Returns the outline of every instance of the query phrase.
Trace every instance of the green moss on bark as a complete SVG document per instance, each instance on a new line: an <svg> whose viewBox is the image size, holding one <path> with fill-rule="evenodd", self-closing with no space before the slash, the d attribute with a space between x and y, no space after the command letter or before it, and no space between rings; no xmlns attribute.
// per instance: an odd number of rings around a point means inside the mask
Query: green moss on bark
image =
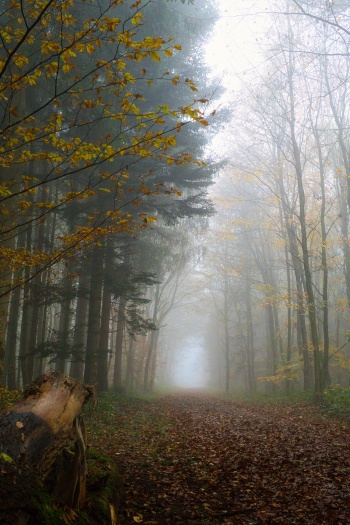
<svg viewBox="0 0 350 525"><path fill-rule="evenodd" d="M0 457L0 524L5 525L15 525L20 522L26 525L66 525L72 523L72 525L114 525L118 523L117 517L122 491L121 477L117 469L106 456L102 456L96 451L90 451L88 463L87 496L85 508L81 511L74 509L61 508L54 503L48 490L37 476L31 472L21 472L12 464L6 464Z"/></svg>

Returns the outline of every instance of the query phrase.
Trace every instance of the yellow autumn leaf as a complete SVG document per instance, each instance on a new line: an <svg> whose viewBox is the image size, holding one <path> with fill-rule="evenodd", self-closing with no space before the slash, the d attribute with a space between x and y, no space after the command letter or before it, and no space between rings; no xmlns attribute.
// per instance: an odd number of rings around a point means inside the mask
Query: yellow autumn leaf
<svg viewBox="0 0 350 525"><path fill-rule="evenodd" d="M37 79L35 75L28 75L26 78L27 83L30 85L35 85L37 83Z"/></svg>
<svg viewBox="0 0 350 525"><path fill-rule="evenodd" d="M141 22L143 18L143 15L141 13L137 13L134 17L131 18L131 23L134 25L139 25Z"/></svg>
<svg viewBox="0 0 350 525"><path fill-rule="evenodd" d="M158 62L159 62L161 58L159 53L155 51L150 51L150 56L153 61Z"/></svg>
<svg viewBox="0 0 350 525"><path fill-rule="evenodd" d="M140 513L139 515L135 515L133 518L134 521L138 523L144 522L143 521L143 517Z"/></svg>
<svg viewBox="0 0 350 525"><path fill-rule="evenodd" d="M14 57L14 61L16 65L16 66L20 68L28 64L29 61L28 58L22 55L21 55Z"/></svg>
<svg viewBox="0 0 350 525"><path fill-rule="evenodd" d="M2 452L1 451L0 456L4 461L9 462L13 462L13 459L8 455Z"/></svg>
<svg viewBox="0 0 350 525"><path fill-rule="evenodd" d="M62 68L63 72L66 73L70 71L71 69L75 69L75 68L74 64L73 64L69 62L69 63L64 64Z"/></svg>

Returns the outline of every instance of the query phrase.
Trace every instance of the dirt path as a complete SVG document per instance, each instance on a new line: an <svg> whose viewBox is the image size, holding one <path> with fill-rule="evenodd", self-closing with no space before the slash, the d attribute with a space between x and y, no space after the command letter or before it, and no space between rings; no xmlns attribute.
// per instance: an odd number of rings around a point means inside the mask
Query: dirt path
<svg viewBox="0 0 350 525"><path fill-rule="evenodd" d="M118 405L116 414L110 413L106 433L98 437L96 445L103 446L122 468L125 487L125 499L122 514L122 525L141 523L148 525L164 524L179 525L203 524L210 525L248 524L253 525L293 524L304 525L350 525L350 428L348 424L322 417L311 406L276 407L234 403L225 400L193 394L168 396L153 402L136 401ZM113 427L118 428L116 435L110 431Z"/></svg>

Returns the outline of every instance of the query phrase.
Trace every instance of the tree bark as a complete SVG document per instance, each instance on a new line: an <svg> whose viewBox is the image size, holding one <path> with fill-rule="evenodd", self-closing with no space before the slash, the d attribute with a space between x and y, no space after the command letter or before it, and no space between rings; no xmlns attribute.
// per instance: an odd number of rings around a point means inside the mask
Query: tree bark
<svg viewBox="0 0 350 525"><path fill-rule="evenodd" d="M70 331L70 324L72 312L73 279L73 271L74 261L70 259L65 263L64 274L62 277L63 281L62 292L63 292L59 322L58 343L59 343L57 355L55 361L55 368L57 372L65 373L65 366L68 352Z"/></svg>
<svg viewBox="0 0 350 525"><path fill-rule="evenodd" d="M250 395L256 392L255 365L254 338L253 321L251 295L251 283L247 275L246 279L245 292L246 305L247 325L246 331L247 349L247 365L248 387Z"/></svg>
<svg viewBox="0 0 350 525"><path fill-rule="evenodd" d="M50 495L57 505L80 509L84 506L86 485L86 438L83 420L80 415L84 405L93 395L93 388L54 371L42 375L26 388L23 398L0 416L0 448L2 455L6 454L12 461L1 461L0 478L0 523L5 524L41 523L35 520L36 509L31 499L40 488ZM66 451L73 445L72 452ZM27 490L29 482L32 490Z"/></svg>
<svg viewBox="0 0 350 525"><path fill-rule="evenodd" d="M107 240L105 259L105 264L103 280L103 294L101 312L101 321L98 354L98 368L97 373L98 391L108 391L108 357L110 334L111 305L112 297L112 293L109 272L113 265L113 251L110 240Z"/></svg>
<svg viewBox="0 0 350 525"><path fill-rule="evenodd" d="M150 370L151 362L153 354L156 350L155 347L156 339L155 335L155 331L152 331L149 342L146 357L144 373L143 384L143 391L149 391L150 387ZM160 285L158 282L156 285L156 289L153 308L153 312L152 321L154 325L158 325L159 321L158 316L159 312L160 290Z"/></svg>
<svg viewBox="0 0 350 525"><path fill-rule="evenodd" d="M295 94L294 91L294 62L293 49L289 49L289 59L290 65L288 72L289 108L290 112L289 127L291 138L293 158L297 183L297 187L299 200L299 219L301 235L301 248L303 259L302 258L305 280L305 288L307 300L307 307L310 329L310 335L313 352L314 376L314 387L315 395L319 396L323 391L321 376L321 359L316 309L310 261L310 257L306 218L306 200L304 187L302 161L301 160L301 152L297 141L296 124ZM293 43L293 36L289 25L289 41Z"/></svg>
<svg viewBox="0 0 350 525"><path fill-rule="evenodd" d="M88 292L86 280L87 265L83 262L80 268L77 303L76 307L74 324L73 347L73 354L71 359L70 370L69 372L70 376L79 379L83 378L84 371L85 347L87 316L89 303L88 296Z"/></svg>
<svg viewBox="0 0 350 525"><path fill-rule="evenodd" d="M121 391L122 387L122 357L123 351L124 331L126 322L125 320L126 298L122 296L119 299L117 329L115 347L114 377L113 380L113 388L117 391Z"/></svg>
<svg viewBox="0 0 350 525"><path fill-rule="evenodd" d="M89 305L88 324L85 365L84 376L84 381L88 383L93 383L97 381L97 374L98 352L100 334L101 312L103 278L104 248L96 245L93 249L92 258Z"/></svg>

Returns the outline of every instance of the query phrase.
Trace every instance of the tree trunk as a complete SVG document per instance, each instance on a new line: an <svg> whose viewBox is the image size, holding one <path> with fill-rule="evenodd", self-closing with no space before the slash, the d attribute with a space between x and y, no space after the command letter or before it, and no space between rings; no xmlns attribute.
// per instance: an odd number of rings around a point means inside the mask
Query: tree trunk
<svg viewBox="0 0 350 525"><path fill-rule="evenodd" d="M59 328L57 340L58 346L57 355L55 361L55 368L57 372L65 373L65 364L67 359L69 344L69 332L71 316L71 307L73 287L73 274L72 276L74 262L71 258L65 264L62 290L63 294L61 302L61 306L59 322Z"/></svg>
<svg viewBox="0 0 350 525"><path fill-rule="evenodd" d="M79 379L83 379L84 370L85 348L86 325L87 321L88 303L87 293L88 294L86 271L87 271L86 264L83 262L80 268L76 310L74 325L73 346L73 350L70 367L70 376Z"/></svg>
<svg viewBox="0 0 350 525"><path fill-rule="evenodd" d="M321 366L321 360L319 340L317 325L317 316L310 262L309 245L306 218L306 199L304 189L303 172L300 149L297 141L296 124L296 116L294 86L294 58L293 51L295 50L289 49L290 66L288 72L288 80L290 111L290 116L289 123L292 146L294 164L296 176L299 201L299 218L301 234L301 248L303 259L302 258L305 280L305 288L307 300L307 306L310 329L310 335L313 351L314 377L314 385L315 395L318 396L322 393ZM293 36L289 25L289 42L293 43Z"/></svg>
<svg viewBox="0 0 350 525"><path fill-rule="evenodd" d="M322 245L321 254L323 280L322 285L322 307L323 317L322 321L323 335L323 359L321 377L321 387L323 391L330 383L329 364L329 350L330 346L329 327L328 283L329 277L327 247L326 211L326 194L325 171L325 162L323 162L321 141L319 135L318 129L316 127L313 129L318 151L320 175L321 199L321 208L320 212Z"/></svg>
<svg viewBox="0 0 350 525"><path fill-rule="evenodd" d="M88 328L86 348L86 355L84 377L84 381L88 383L93 383L97 381L97 372L98 352L100 333L100 323L103 277L103 249L96 245L93 249L92 258L89 305L88 322Z"/></svg>
<svg viewBox="0 0 350 525"><path fill-rule="evenodd" d="M122 356L124 335L125 321L125 315L126 301L125 297L121 296L119 300L118 314L115 353L114 373L113 388L119 392L122 388Z"/></svg>
<svg viewBox="0 0 350 525"><path fill-rule="evenodd" d="M228 294L229 293L228 286L228 278L227 271L225 268L224 283L224 311L223 315L224 319L224 336L225 358L225 394L229 395L230 391L230 385L231 375L230 364L231 366L230 351L229 324L229 317Z"/></svg>
<svg viewBox="0 0 350 525"><path fill-rule="evenodd" d="M23 386L27 385L33 378L31 374L31 370L27 367L28 355L29 351L28 346L29 330L31 313L30 296L30 285L29 281L30 277L30 271L29 267L25 267L24 274L25 284L23 288L23 300L22 313L20 339L19 353L21 373L22 375ZM32 226L29 225L26 232L26 249L30 252L32 248Z"/></svg>
<svg viewBox="0 0 350 525"><path fill-rule="evenodd" d="M104 391L108 391L108 351L110 328L111 306L112 294L109 285L105 282L103 291L103 295L101 317L101 325L99 345L98 356L98 369L97 373L98 389L99 392Z"/></svg>
<svg viewBox="0 0 350 525"><path fill-rule="evenodd" d="M134 386L134 349L135 341L132 335L129 336L129 341L127 357L127 362L125 380L125 385L127 389L132 390Z"/></svg>
<svg viewBox="0 0 350 525"><path fill-rule="evenodd" d="M282 208L284 216L284 222L287 234L288 243L288 247L294 272L296 289L297 333L298 348L303 360L304 390L309 391L312 387L312 373L309 353L308 350L308 339L305 319L304 288L305 288L302 264L297 241L297 233L295 227L292 226L293 220L292 206L289 204L287 194L284 187L284 183L283 170L279 170L279 189L281 196Z"/></svg>
<svg viewBox="0 0 350 525"><path fill-rule="evenodd" d="M256 392L255 365L254 337L253 322L252 310L251 297L251 284L249 279L247 276L246 281L245 292L247 319L247 336L246 334L247 341L247 371L248 387L250 395Z"/></svg>
<svg viewBox="0 0 350 525"><path fill-rule="evenodd" d="M143 390L148 391L150 387L150 369L152 357L155 350L156 337L155 336L155 331L151 332L149 344L147 350L145 365L143 383ZM152 321L156 327L158 323L158 315L160 296L160 283L156 283L156 288L153 308L153 312Z"/></svg>
<svg viewBox="0 0 350 525"><path fill-rule="evenodd" d="M86 440L84 424L80 414L84 405L93 395L93 388L56 372L52 371L41 376L25 389L23 398L0 416L0 450L9 460L1 462L0 506L0 522L5 525L37 523L42 523L37 517L38 509L34 502L34 497L40 497L37 492L40 488L50 495L57 505L80 509L84 506L86 485ZM67 449L72 446L74 450L68 453Z"/></svg>
<svg viewBox="0 0 350 525"><path fill-rule="evenodd" d="M154 349L150 368L149 387L149 391L153 393L156 376L157 367L158 355L158 348L159 330L156 330L155 333Z"/></svg>
<svg viewBox="0 0 350 525"><path fill-rule="evenodd" d="M112 296L110 278L109 274L113 265L113 251L110 239L107 240L105 258L103 284L103 294L101 314L101 323L98 356L98 368L97 373L98 391L108 391L108 355L110 335L111 304Z"/></svg>
<svg viewBox="0 0 350 525"><path fill-rule="evenodd" d="M18 270L14 275L13 284L15 287L11 294L9 310L8 326L7 328L4 367L3 382L11 389L17 389L16 371L17 363L16 356L16 352L18 336L18 330L20 315L21 288L18 282L22 276L22 270ZM21 231L17 239L17 249L19 250L24 247L25 239L25 232Z"/></svg>

